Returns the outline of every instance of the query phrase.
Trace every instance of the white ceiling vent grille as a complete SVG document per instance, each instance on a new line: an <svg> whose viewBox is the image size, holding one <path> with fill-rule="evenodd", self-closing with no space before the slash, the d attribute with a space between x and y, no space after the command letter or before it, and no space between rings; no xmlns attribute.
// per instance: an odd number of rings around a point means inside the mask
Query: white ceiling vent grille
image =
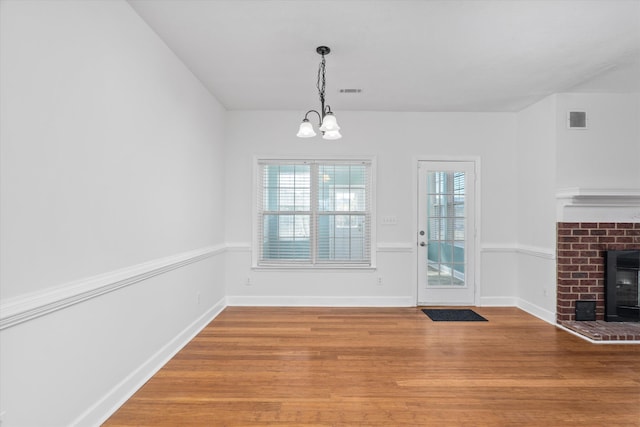
<svg viewBox="0 0 640 427"><path fill-rule="evenodd" d="M587 129L587 115L586 111L569 111L567 119L569 129Z"/></svg>
<svg viewBox="0 0 640 427"><path fill-rule="evenodd" d="M340 89L339 92L342 93L354 94L363 92L362 91L362 89L356 88L347 88L343 89Z"/></svg>

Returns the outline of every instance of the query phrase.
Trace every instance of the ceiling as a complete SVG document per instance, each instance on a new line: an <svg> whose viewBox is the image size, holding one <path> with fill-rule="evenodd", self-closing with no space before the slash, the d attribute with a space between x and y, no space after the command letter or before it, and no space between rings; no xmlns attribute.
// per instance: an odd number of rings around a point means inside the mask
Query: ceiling
<svg viewBox="0 0 640 427"><path fill-rule="evenodd" d="M332 0L128 0L136 11L228 110L306 110L319 107L316 79L320 57L315 50L318 45L328 45L332 52L326 57L327 101L334 110L409 111L517 111L552 93L571 91L640 92L640 1L626 0ZM340 94L339 89L363 89L359 94Z"/></svg>

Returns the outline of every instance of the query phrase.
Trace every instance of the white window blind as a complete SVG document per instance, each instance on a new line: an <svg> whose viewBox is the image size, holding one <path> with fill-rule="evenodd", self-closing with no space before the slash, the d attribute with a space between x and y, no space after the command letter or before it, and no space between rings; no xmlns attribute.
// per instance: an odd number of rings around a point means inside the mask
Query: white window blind
<svg viewBox="0 0 640 427"><path fill-rule="evenodd" d="M308 161L258 160L257 202L257 240L258 265L347 265L371 266L371 161Z"/></svg>
<svg viewBox="0 0 640 427"><path fill-rule="evenodd" d="M442 172L431 172L428 177L429 229L429 239L436 241L458 241L463 242L465 238L464 226L465 220L465 174L462 172Z"/></svg>

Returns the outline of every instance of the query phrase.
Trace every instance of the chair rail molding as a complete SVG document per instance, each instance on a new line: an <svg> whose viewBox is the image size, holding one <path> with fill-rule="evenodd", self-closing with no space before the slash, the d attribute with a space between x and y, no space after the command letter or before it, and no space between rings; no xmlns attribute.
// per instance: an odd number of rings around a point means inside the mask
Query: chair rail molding
<svg viewBox="0 0 640 427"><path fill-rule="evenodd" d="M9 298L0 302L0 330L2 330L33 319L82 302L170 271L205 259L225 252L225 245L213 245L135 265L103 274L94 276L40 291Z"/></svg>
<svg viewBox="0 0 640 427"><path fill-rule="evenodd" d="M416 247L417 243L407 242L377 242L376 248L378 252L393 252L410 253L414 252L414 248Z"/></svg>
<svg viewBox="0 0 640 427"><path fill-rule="evenodd" d="M554 260L556 257L556 253L555 248L549 248L513 243L500 243L496 244L492 243L486 243L481 245L481 253L508 253L521 254L546 259Z"/></svg>

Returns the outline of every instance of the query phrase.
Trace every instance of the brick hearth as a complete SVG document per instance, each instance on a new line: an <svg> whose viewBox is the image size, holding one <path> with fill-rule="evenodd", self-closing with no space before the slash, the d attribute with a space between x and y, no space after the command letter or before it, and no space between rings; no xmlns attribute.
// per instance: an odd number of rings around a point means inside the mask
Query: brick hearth
<svg viewBox="0 0 640 427"><path fill-rule="evenodd" d="M604 320L605 299L604 278L604 258L606 250L635 250L640 249L640 223L590 222L557 222L557 321L561 323L575 320L575 301L580 300L596 301L596 320Z"/></svg>
<svg viewBox="0 0 640 427"><path fill-rule="evenodd" d="M586 321L564 321L560 322L563 326L591 339L595 341L640 341L640 323L624 322L587 321Z"/></svg>

